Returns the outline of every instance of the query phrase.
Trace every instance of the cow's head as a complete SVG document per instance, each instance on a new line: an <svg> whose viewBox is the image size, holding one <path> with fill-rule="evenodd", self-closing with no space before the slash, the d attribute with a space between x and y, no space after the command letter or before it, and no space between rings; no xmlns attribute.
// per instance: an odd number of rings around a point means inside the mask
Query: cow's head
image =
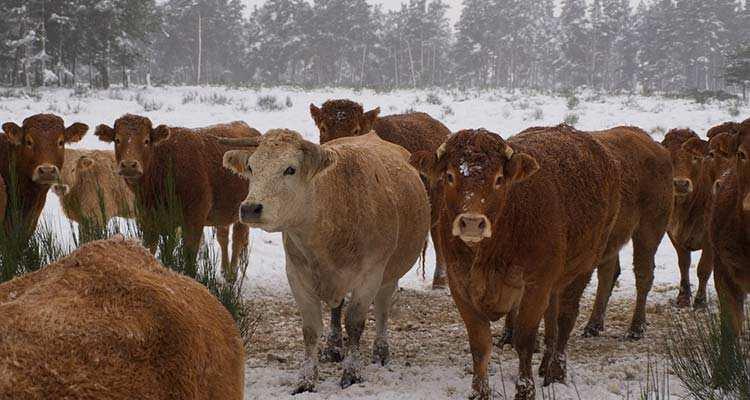
<svg viewBox="0 0 750 400"><path fill-rule="evenodd" d="M735 157L737 150L738 134L723 132L713 136L709 141L709 150L708 157L705 161L705 169L712 183L714 183L721 178L723 174L727 171L734 165Z"/></svg>
<svg viewBox="0 0 750 400"><path fill-rule="evenodd" d="M310 214L308 199L314 176L332 164L332 155L329 151L314 143L304 140L300 134L294 131L283 129L276 129L269 131L260 138L238 140L233 142L244 144L249 149L243 150L232 150L225 153L223 162L225 167L249 180L248 194L240 207L240 218L243 223L271 232L279 232L301 225Z"/></svg>
<svg viewBox="0 0 750 400"><path fill-rule="evenodd" d="M741 195L743 211L747 213L750 212L750 124L744 124L742 129L738 136L738 143L736 155L736 167L739 183L739 190Z"/></svg>
<svg viewBox="0 0 750 400"><path fill-rule="evenodd" d="M170 128L164 125L160 125L154 128L149 118L128 114L116 120L113 128L103 124L96 128L95 134L101 141L109 143L114 142L118 173L128 181L137 181L150 168L155 146L170 137Z"/></svg>
<svg viewBox="0 0 750 400"><path fill-rule="evenodd" d="M18 173L41 185L51 185L57 183L60 178L60 173L64 160L64 144L77 142L84 136L88 129L87 125L80 123L75 123L66 128L61 117L50 114L38 114L25 119L20 127L12 122L5 123L2 127L5 134L12 147Z"/></svg>
<svg viewBox="0 0 750 400"><path fill-rule="evenodd" d="M313 104L310 105L310 112L320 133L320 138L319 142L322 144L332 140L344 137L355 136L369 133L373 129L373 125L379 115L380 109L376 108L367 112L363 112L363 106L350 100L328 100L319 108Z"/></svg>
<svg viewBox="0 0 750 400"><path fill-rule="evenodd" d="M515 150L498 135L483 129L461 131L453 135L435 152L418 152L412 155L411 162L430 183L436 196L440 196L446 212L444 223L451 223L451 234L469 245L475 245L492 236L494 226L507 205L507 199L510 188L535 174L539 168L537 161L529 155Z"/></svg>
<svg viewBox="0 0 750 400"><path fill-rule="evenodd" d="M709 146L707 141L703 140L693 131L689 129L672 129L666 135L662 143L670 152L674 173L674 191L676 198L680 201L690 200L697 192L696 187L699 183L704 166L704 161L707 157L709 153Z"/></svg>

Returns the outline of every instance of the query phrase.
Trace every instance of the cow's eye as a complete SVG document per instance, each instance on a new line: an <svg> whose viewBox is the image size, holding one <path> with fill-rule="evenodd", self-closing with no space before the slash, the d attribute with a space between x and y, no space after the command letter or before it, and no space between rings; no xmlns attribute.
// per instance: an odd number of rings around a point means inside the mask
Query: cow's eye
<svg viewBox="0 0 750 400"><path fill-rule="evenodd" d="M64 146L64 142L61 138L58 142L58 147L62 147Z"/></svg>
<svg viewBox="0 0 750 400"><path fill-rule="evenodd" d="M738 159L742 161L746 161L748 158L746 153L741 151L737 153L737 155Z"/></svg>
<svg viewBox="0 0 750 400"><path fill-rule="evenodd" d="M115 138L114 140L115 144L119 145L121 142L119 138Z"/></svg>
<svg viewBox="0 0 750 400"><path fill-rule="evenodd" d="M504 179L503 175L498 175L495 180L495 184L494 182L496 188L499 188L502 184L504 180Z"/></svg>
<svg viewBox="0 0 750 400"><path fill-rule="evenodd" d="M151 142L149 138L145 138L147 139L144 139L144 143L145 145L149 145Z"/></svg>
<svg viewBox="0 0 750 400"><path fill-rule="evenodd" d="M29 138L27 138L25 142L26 146L28 147L32 147L33 145L33 141Z"/></svg>
<svg viewBox="0 0 750 400"><path fill-rule="evenodd" d="M451 185L453 185L455 181L455 178L453 173L449 171L447 172L446 173L446 181Z"/></svg>
<svg viewBox="0 0 750 400"><path fill-rule="evenodd" d="M285 170L283 174L286 176L290 176L295 174L296 173L296 169L295 168L290 166Z"/></svg>

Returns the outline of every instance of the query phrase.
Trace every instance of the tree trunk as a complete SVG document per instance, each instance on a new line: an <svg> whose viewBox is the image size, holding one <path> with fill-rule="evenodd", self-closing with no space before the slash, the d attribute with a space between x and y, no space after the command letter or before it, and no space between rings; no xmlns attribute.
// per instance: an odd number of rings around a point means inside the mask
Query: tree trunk
<svg viewBox="0 0 750 400"><path fill-rule="evenodd" d="M201 80L202 56L202 17L200 13L198 16L198 36L197 40L198 44L197 63L197 72L196 85L200 85Z"/></svg>

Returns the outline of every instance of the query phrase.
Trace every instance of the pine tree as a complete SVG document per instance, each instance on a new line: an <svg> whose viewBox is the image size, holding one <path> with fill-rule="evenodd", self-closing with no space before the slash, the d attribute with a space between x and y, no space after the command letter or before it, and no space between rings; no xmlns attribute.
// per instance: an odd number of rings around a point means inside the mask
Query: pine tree
<svg viewBox="0 0 750 400"><path fill-rule="evenodd" d="M592 56L590 44L590 24L585 12L585 2L581 0L563 0L561 15L561 53L557 63L558 69L567 87L574 87L590 83L590 68Z"/></svg>

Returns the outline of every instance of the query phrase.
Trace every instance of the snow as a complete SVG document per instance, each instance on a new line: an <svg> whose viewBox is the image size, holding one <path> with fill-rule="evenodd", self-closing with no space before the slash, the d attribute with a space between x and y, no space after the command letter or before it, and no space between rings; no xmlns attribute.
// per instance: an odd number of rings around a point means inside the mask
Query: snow
<svg viewBox="0 0 750 400"><path fill-rule="evenodd" d="M703 135L709 127L724 121L746 118L750 112L747 106L741 106L739 117L729 116L729 103L697 104L688 100L635 96L600 96L594 93L579 93L580 103L571 111L565 98L529 93L498 91L475 92L433 91L402 91L380 93L368 90L326 89L307 91L291 88L251 89L231 89L215 87L124 88L79 94L67 89L47 89L39 91L39 95L22 98L0 97L0 122L13 121L19 123L26 117L41 112L53 112L64 117L66 124L85 122L91 130L75 148L110 149L108 144L98 141L93 134L94 127L101 123L110 124L123 113L137 113L150 117L155 125L163 123L179 126L195 127L239 119L262 131L279 127L295 129L311 140L317 141L317 130L308 112L310 102L319 105L327 99L350 98L362 102L366 110L380 106L384 115L414 110L424 111L441 120L452 130L484 127L505 137L531 126L558 124L570 114L578 115L578 129L593 130L624 124L642 127L659 141L670 128L689 127ZM471 375L465 372L471 356L455 362L408 366L401 363L385 369L367 365L364 370L366 382L343 391L337 387L338 377L327 377L320 384L318 393L300 395L295 399L452 399L465 398L471 383ZM633 375L644 376L646 354L642 354L609 361L618 372L608 376L586 363L579 364L575 357L570 357L569 381L576 385L554 385L557 398L576 399L579 390L582 398L619 399L626 397L622 375L633 369ZM254 230L246 297L290 298L290 290L286 280L281 236ZM296 368L282 368L264 360L251 359L248 369L248 399L286 398L297 376ZM648 303L663 306L676 296L679 277L675 252L666 238L657 252L655 284ZM628 245L622 252L623 272L613 295L613 301L633 298L635 284L631 270L632 248ZM507 385L508 392L512 394L516 362L514 353L506 350L502 356L505 380L491 379L491 385ZM401 287L427 293L430 284L416 267L402 279ZM43 217L54 222L62 217L57 197L49 194ZM278 104L291 103L277 111L264 111L255 105L259 96L276 96ZM427 278L432 276L434 254L431 247L427 255ZM435 94L441 102L425 102L426 96ZM590 298L596 286L592 284L585 295ZM690 272L695 287L695 271ZM631 394L639 394L637 384ZM65 223L60 223L61 230L67 229ZM708 292L714 295L712 282Z"/></svg>

